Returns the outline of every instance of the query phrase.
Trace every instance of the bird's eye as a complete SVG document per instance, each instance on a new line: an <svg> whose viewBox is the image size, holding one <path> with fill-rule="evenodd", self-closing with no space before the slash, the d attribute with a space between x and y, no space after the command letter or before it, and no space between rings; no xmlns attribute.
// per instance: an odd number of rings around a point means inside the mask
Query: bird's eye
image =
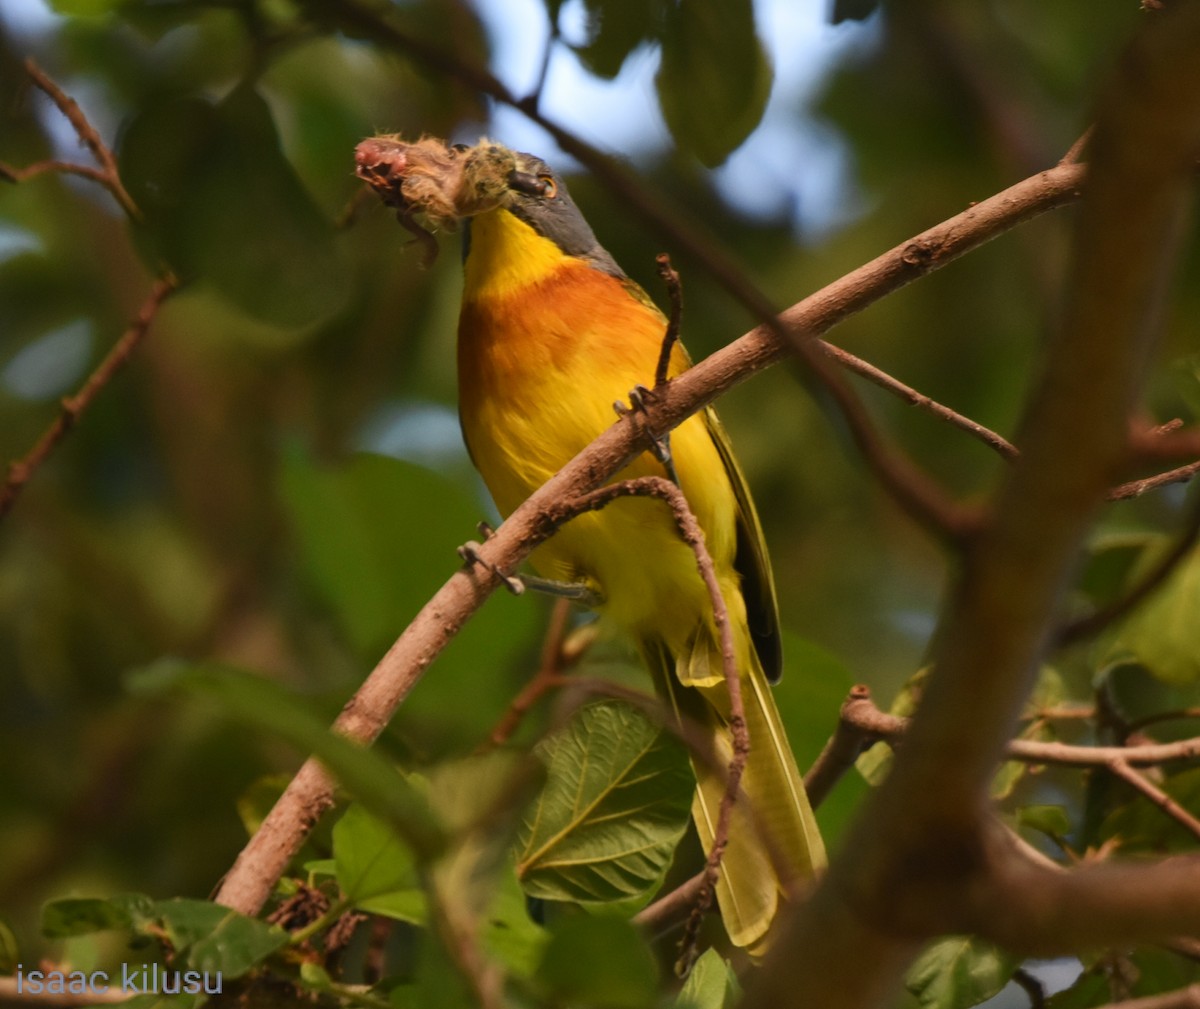
<svg viewBox="0 0 1200 1009"><path fill-rule="evenodd" d="M525 195L547 199L553 199L557 193L557 184L551 175L535 175L519 171L513 171L508 178L510 188Z"/></svg>

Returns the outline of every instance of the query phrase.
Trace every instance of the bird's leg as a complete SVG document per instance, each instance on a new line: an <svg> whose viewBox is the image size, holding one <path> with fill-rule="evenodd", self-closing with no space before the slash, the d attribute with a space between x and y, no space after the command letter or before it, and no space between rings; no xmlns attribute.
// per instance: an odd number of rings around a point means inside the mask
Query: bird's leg
<svg viewBox="0 0 1200 1009"><path fill-rule="evenodd" d="M655 396L655 391L638 384L629 394L630 407L619 401L614 404L614 410L620 417L632 413L641 413L643 422L652 438L650 451L663 466L668 479L678 487L680 483L675 468L670 446L670 432L658 435L651 431L645 421L647 401Z"/></svg>
<svg viewBox="0 0 1200 1009"><path fill-rule="evenodd" d="M478 564L501 580L508 591L514 595L520 595L529 590L568 600L590 608L595 608L603 603L603 596L585 582L563 582L530 575L510 576L505 574L479 554L480 544L471 540L457 548L457 552L468 564ZM479 525L486 539L492 531L484 522Z"/></svg>

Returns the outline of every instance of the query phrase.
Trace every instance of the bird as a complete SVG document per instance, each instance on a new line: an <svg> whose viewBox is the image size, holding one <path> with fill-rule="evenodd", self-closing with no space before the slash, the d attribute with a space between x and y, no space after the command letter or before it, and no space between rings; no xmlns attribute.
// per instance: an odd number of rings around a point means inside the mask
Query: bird
<svg viewBox="0 0 1200 1009"><path fill-rule="evenodd" d="M653 379L667 324L663 314L598 241L559 174L535 155L481 144L477 153L509 168L464 222L463 289L457 337L459 415L468 452L502 516L506 516L615 421L613 404ZM774 923L796 884L824 868L825 850L769 685L781 676L782 658L776 590L760 521L730 440L713 407L684 420L670 435L670 468L661 453L645 452L613 479L656 476L675 479L703 530L731 622L750 747L716 890L720 915L731 942L757 956L766 950ZM569 521L533 553L530 562L539 579L576 588L597 604L601 619L633 639L664 698L678 715L702 726L722 764L732 759L729 698L711 599L668 507L659 500L625 498ZM726 780L724 767L693 758L698 785L691 813L702 843L710 852ZM691 366L687 353L678 342L671 351L668 378Z"/></svg>

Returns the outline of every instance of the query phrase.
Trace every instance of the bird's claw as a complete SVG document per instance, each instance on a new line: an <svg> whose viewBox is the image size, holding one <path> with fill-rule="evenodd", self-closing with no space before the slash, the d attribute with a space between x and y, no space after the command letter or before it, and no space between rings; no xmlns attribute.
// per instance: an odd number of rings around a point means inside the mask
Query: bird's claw
<svg viewBox="0 0 1200 1009"><path fill-rule="evenodd" d="M466 562L471 565L479 565L498 578L512 595L520 595L524 593L526 586L520 577L506 575L494 564L480 555L481 544L473 541L469 541L457 548L458 555ZM481 527L486 527L486 523L480 523Z"/></svg>
<svg viewBox="0 0 1200 1009"><path fill-rule="evenodd" d="M629 407L621 401L614 402L614 410L620 418L633 413L642 414L642 421L651 437L651 452L663 466L670 481L678 487L680 483L675 467L670 447L670 432L658 436L645 423L645 416L648 404L656 397L656 391L639 384L629 392Z"/></svg>

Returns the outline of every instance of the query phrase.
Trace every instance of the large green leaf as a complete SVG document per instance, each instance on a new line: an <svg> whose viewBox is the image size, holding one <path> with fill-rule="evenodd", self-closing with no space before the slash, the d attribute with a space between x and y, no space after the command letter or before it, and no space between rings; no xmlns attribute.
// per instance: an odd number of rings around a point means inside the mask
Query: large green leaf
<svg viewBox="0 0 1200 1009"><path fill-rule="evenodd" d="M755 28L753 6L750 0L681 0L667 17L663 37L661 66L655 81L662 113L676 141L710 167L719 165L753 130L762 117L771 88L772 70Z"/></svg>
<svg viewBox="0 0 1200 1009"><path fill-rule="evenodd" d="M337 467L318 466L300 451L287 455L278 482L308 579L364 660L373 663L461 563L454 548L473 536L483 508L454 483L428 469L382 456L360 453ZM530 640L544 610L544 600L500 592L451 641L433 668L407 699L396 721L413 744L429 755L472 749L503 714L529 671L527 660ZM471 704L461 703L469 693Z"/></svg>
<svg viewBox="0 0 1200 1009"><path fill-rule="evenodd" d="M905 984L923 1009L964 1009L984 1001L999 992L1011 978L1021 959L975 937L949 936L930 945L909 969Z"/></svg>
<svg viewBox="0 0 1200 1009"><path fill-rule="evenodd" d="M288 942L288 934L281 928L241 914L228 908L206 901L176 898L157 902L153 908L175 950L186 951L188 963L195 969L227 979L239 977Z"/></svg>
<svg viewBox="0 0 1200 1009"><path fill-rule="evenodd" d="M386 821L422 856L432 856L444 846L443 834L424 797L379 754L329 730L327 724L298 699L267 679L214 663L189 665L185 663L165 660L129 676L131 689L147 692L184 690L214 699L228 715L279 735L306 752L317 756L338 780L373 813Z"/></svg>
<svg viewBox="0 0 1200 1009"><path fill-rule="evenodd" d="M554 926L536 979L557 1001L572 1005L604 1007L608 1009L642 1009L653 1004L658 982L657 965L643 938L627 920L611 915L575 915Z"/></svg>
<svg viewBox="0 0 1200 1009"><path fill-rule="evenodd" d="M714 949L710 948L701 955L693 966L675 1002L676 1009L732 1009L740 997L741 989L736 976L727 961Z"/></svg>
<svg viewBox="0 0 1200 1009"><path fill-rule="evenodd" d="M121 151L122 176L144 214L151 258L163 257L184 278L211 282L223 295L248 314L281 326L305 326L336 311L346 296L346 273L334 247L332 225L318 210L283 153L269 106L252 87L240 86L218 104L195 98L166 100L144 109L126 129Z"/></svg>
<svg viewBox="0 0 1200 1009"><path fill-rule="evenodd" d="M348 899L360 910L420 924L427 919L427 901L419 880L416 863L411 851L388 825L371 814L359 804L351 804L333 829L334 858L338 883Z"/></svg>
<svg viewBox="0 0 1200 1009"><path fill-rule="evenodd" d="M522 826L517 855L518 875L527 894L546 899L588 902L621 900L645 894L659 882L687 825L694 784L685 750L672 737L631 706L613 701L592 703L580 710L569 726L540 745L538 752L547 769L547 784Z"/></svg>

